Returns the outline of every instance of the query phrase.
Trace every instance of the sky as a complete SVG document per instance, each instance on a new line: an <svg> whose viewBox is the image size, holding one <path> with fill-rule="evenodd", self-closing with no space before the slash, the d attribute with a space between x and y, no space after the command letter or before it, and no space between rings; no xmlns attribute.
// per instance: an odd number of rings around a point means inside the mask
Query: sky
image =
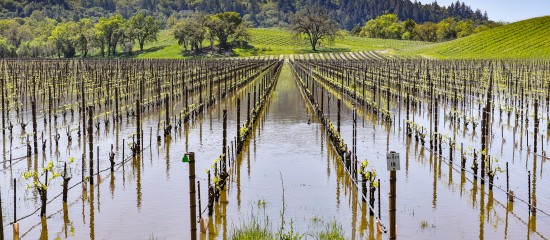
<svg viewBox="0 0 550 240"><path fill-rule="evenodd" d="M475 12L475 9L480 9L482 12L487 11L490 20L497 21L513 22L535 17L550 15L550 0L459 0L472 8ZM448 6L457 0L437 0L438 5ZM419 2L426 3L430 3L435 0L418 0Z"/></svg>

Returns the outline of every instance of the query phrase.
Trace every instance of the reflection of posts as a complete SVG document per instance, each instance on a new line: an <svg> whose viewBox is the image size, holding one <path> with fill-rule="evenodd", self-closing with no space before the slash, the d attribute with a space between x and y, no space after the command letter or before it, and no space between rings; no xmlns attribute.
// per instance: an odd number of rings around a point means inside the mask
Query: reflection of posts
<svg viewBox="0 0 550 240"><path fill-rule="evenodd" d="M4 240L4 236L3 219L2 205L1 194L1 188L0 190L0 240Z"/></svg>
<svg viewBox="0 0 550 240"><path fill-rule="evenodd" d="M13 218L14 216L13 231L13 238L14 240L18 240L19 238L19 224L17 221L17 199L16 180L14 177L13 181L14 191L14 203L13 201L14 209L14 213Z"/></svg>

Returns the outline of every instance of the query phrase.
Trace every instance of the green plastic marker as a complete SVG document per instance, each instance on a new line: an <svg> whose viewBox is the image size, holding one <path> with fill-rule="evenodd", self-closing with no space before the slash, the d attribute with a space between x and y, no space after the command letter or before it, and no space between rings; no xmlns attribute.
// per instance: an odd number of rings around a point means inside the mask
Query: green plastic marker
<svg viewBox="0 0 550 240"><path fill-rule="evenodd" d="M182 160L183 163L188 163L189 161L189 159L188 154L185 154Z"/></svg>

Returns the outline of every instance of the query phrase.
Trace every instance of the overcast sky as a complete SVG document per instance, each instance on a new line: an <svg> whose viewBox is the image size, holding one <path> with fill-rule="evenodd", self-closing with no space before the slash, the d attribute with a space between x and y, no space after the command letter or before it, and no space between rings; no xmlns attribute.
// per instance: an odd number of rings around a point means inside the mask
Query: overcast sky
<svg viewBox="0 0 550 240"><path fill-rule="evenodd" d="M487 11L490 20L512 22L540 16L550 15L550 0L461 0L461 2L465 2L465 4L471 6L473 10L478 9L482 11ZM456 0L437 0L439 5L449 6L452 2L456 2ZM430 3L435 0L418 0L419 2L426 3Z"/></svg>

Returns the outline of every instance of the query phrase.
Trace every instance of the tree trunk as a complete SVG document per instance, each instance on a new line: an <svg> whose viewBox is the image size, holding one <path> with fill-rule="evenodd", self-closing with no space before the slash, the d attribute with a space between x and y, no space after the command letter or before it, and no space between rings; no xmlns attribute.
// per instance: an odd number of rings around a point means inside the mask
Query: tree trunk
<svg viewBox="0 0 550 240"><path fill-rule="evenodd" d="M145 40L144 39L139 41L140 51L143 51L144 46L144 42Z"/></svg>
<svg viewBox="0 0 550 240"><path fill-rule="evenodd" d="M317 43L317 39L315 37L311 37L311 41L310 41L312 48L313 51L317 51L316 47Z"/></svg>

